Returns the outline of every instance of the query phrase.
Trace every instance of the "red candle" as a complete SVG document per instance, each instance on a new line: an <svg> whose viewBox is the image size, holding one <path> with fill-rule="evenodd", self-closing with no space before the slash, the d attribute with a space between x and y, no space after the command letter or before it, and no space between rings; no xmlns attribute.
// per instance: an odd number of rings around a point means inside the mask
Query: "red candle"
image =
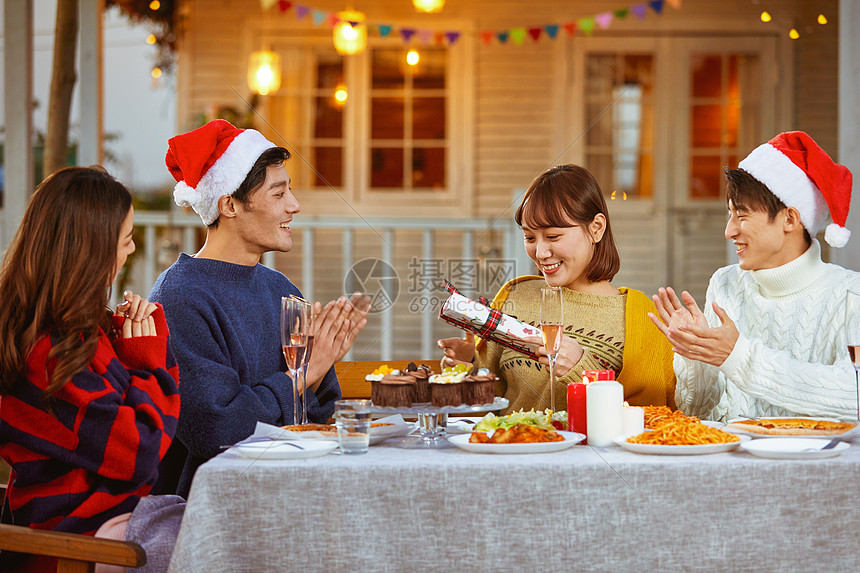
<svg viewBox="0 0 860 573"><path fill-rule="evenodd" d="M568 430L574 432L585 434L587 433L587 409L586 394L587 384L573 382L568 384Z"/></svg>

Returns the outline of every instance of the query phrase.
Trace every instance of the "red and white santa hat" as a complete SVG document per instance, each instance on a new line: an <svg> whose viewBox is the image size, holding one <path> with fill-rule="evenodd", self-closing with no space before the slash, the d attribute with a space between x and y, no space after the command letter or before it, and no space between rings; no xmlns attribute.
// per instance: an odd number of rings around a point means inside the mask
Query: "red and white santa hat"
<svg viewBox="0 0 860 573"><path fill-rule="evenodd" d="M852 185L852 174L846 167L835 163L808 134L800 131L782 133L753 150L738 166L763 184L787 206L798 210L803 225L813 237L818 233L830 213L833 222L825 228L825 241L832 246L843 247L847 242L851 233L845 226L850 204Z"/></svg>
<svg viewBox="0 0 860 573"><path fill-rule="evenodd" d="M177 182L174 191L174 200L180 207L190 206L201 218L208 226L219 217L218 201L222 196L231 195L237 190L263 152L276 146L255 130L237 128L225 120L218 119L209 122L200 128L171 138L166 156L166 165Z"/></svg>

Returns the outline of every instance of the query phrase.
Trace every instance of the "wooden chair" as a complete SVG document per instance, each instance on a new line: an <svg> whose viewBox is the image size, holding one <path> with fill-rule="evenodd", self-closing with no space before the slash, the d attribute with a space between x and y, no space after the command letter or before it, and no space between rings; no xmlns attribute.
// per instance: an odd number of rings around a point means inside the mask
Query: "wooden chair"
<svg viewBox="0 0 860 573"><path fill-rule="evenodd" d="M29 527L0 524L0 550L24 553L57 559L57 573L94 573L96 563L101 563L135 568L146 564L146 556L142 547L136 543L130 542L95 538L91 536L33 529ZM0 485L0 505L5 497L6 485Z"/></svg>
<svg viewBox="0 0 860 573"><path fill-rule="evenodd" d="M371 384L365 380L365 376L369 374L382 365L387 365L394 369L404 369L409 362L408 360L402 361L385 361L376 360L372 361L342 361L335 364L336 371L342 394L344 399L369 399L371 396Z"/></svg>

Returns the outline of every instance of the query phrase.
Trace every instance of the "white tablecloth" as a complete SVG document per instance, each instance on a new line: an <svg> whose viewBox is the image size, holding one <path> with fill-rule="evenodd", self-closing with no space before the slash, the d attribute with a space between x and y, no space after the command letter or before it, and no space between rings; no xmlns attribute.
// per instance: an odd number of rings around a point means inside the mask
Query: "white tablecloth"
<svg viewBox="0 0 860 573"><path fill-rule="evenodd" d="M468 453L458 449L426 451L377 446L361 456L330 455L316 459L285 461L251 461L227 452L202 466L196 474L170 572L361 571L399 572L546 571L860 571L860 442L855 444L841 457L823 460L765 460L742 452L676 457L633 454L620 449L579 446L558 453L527 455L493 455Z"/></svg>

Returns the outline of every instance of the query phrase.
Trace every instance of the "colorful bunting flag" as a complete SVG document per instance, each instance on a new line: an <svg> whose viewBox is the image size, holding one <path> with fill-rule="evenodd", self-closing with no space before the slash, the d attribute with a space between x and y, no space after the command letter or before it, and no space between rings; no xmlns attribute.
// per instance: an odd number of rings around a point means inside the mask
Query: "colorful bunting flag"
<svg viewBox="0 0 860 573"><path fill-rule="evenodd" d="M596 25L601 29L609 29L614 19L625 19L631 11L637 18L644 19L649 8L658 15L662 14L665 2L679 10L683 0L649 0L626 8L609 11L563 23L528 27L516 27L502 31L482 30L478 34L483 45L489 45L495 39L502 44L506 44L509 38L514 45L522 45L527 34L537 43L544 33L549 39L556 39L561 28L570 36L574 36L578 28L587 35L592 35ZM444 31L419 28L402 28L387 24L368 24L368 30L386 38L396 31L406 44L416 37L421 44L454 45L459 39L463 32L448 30ZM314 26L320 27L325 21L333 28L340 20L336 13L313 8L302 4L295 4L289 0L259 0L262 10L266 11L277 5L280 12L284 13L294 7L297 20L301 20L311 14ZM349 21L353 27L361 23Z"/></svg>
<svg viewBox="0 0 860 573"><path fill-rule="evenodd" d="M607 29L610 25L612 21L613 17L613 12L607 12L596 15L594 19L602 29Z"/></svg>

